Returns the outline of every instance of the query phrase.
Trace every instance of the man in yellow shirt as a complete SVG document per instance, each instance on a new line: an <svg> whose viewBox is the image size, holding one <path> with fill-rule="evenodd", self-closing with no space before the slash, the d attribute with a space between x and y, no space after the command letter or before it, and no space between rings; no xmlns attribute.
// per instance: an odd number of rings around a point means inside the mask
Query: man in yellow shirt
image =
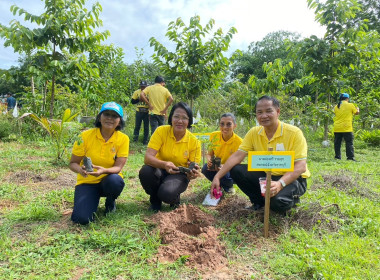
<svg viewBox="0 0 380 280"><path fill-rule="evenodd" d="M359 108L354 106L352 103L349 103L349 94L345 93L340 95L339 102L334 108L334 112L335 116L334 121L334 139L335 159L341 159L341 144L343 137L346 144L346 152L347 160L356 161L354 157L354 153L353 140L354 139L352 122L353 118L353 115L359 115Z"/></svg>
<svg viewBox="0 0 380 280"><path fill-rule="evenodd" d="M160 76L155 77L155 84L144 89L141 93L141 99L147 104L149 108L150 114L151 134L153 135L154 132L158 126L164 125L165 117L167 113L168 107L172 104L173 100L172 96L169 91L169 90L165 88L165 80Z"/></svg>
<svg viewBox="0 0 380 280"><path fill-rule="evenodd" d="M140 128L141 128L141 124L143 121L144 125L144 132L143 143L145 146L148 142L149 132L149 108L147 104L141 100L140 95L141 93L148 85L146 81L141 81L140 84L140 89L136 90L133 94L131 99L131 103L133 104L137 104L135 119L135 125L133 141L136 142L138 141Z"/></svg>
<svg viewBox="0 0 380 280"><path fill-rule="evenodd" d="M240 164L247 155L249 151L267 151L270 146L275 151L295 151L294 171L290 172L273 172L270 190L271 199L270 203L270 207L273 211L284 213L299 202L299 197L305 193L307 185L306 178L310 177L310 173L307 167L306 161L307 155L307 144L302 132L299 128L279 121L280 107L279 101L275 98L267 96L263 96L258 101L255 108L256 116L260 126L252 128L245 136L242 143L237 151L231 155L214 178L211 187L211 194L215 188L220 190L220 180L229 170L233 180L238 186L249 198L253 205L250 209L257 210L263 207L265 202L262 196L259 181L259 177L265 177L266 173L262 171L258 171L248 172L246 164Z"/></svg>

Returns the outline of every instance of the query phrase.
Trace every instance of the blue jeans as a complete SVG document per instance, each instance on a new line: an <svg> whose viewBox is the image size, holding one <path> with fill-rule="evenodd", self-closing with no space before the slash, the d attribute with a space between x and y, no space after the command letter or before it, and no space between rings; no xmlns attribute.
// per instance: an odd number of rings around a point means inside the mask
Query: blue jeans
<svg viewBox="0 0 380 280"><path fill-rule="evenodd" d="M134 136L133 141L138 141L139 133L141 126L142 121L144 124L144 132L143 143L146 144L147 144L149 135L149 113L147 112L137 112L139 111L136 112L135 123Z"/></svg>
<svg viewBox="0 0 380 280"><path fill-rule="evenodd" d="M80 184L75 187L74 202L74 207L71 219L73 222L78 223L84 225L94 220L94 214L96 213L99 203L100 197L106 197L113 200L119 196L123 189L125 184L123 179L117 174L109 174L103 178L101 182L96 184Z"/></svg>
<svg viewBox="0 0 380 280"><path fill-rule="evenodd" d="M152 136L155 130L156 130L158 126L160 126L164 125L165 119L166 118L162 115L151 114L149 119L151 127L151 134Z"/></svg>
<svg viewBox="0 0 380 280"><path fill-rule="evenodd" d="M232 187L234 182L230 175L229 171L227 174L220 179L220 184L225 191L227 191ZM205 164L202 169L202 172L208 180L212 181L213 180L215 175L218 172L216 171L212 171L207 169L207 164Z"/></svg>

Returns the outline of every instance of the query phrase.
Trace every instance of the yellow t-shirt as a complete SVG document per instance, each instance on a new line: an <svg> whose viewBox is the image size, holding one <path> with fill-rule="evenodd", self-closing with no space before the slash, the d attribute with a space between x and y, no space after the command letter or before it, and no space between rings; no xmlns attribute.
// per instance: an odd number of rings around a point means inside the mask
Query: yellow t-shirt
<svg viewBox="0 0 380 280"><path fill-rule="evenodd" d="M81 133L80 139L74 143L72 154L79 157L85 156L90 157L93 164L107 168L113 167L117 157L128 157L129 151L129 137L120 131L115 131L109 140L105 142L100 132L100 128L92 128ZM77 178L77 185L86 183L87 184L95 184L100 182L107 174L103 174L98 177L89 175L84 177L78 173ZM81 161L81 165L83 165L83 161ZM119 175L122 176L121 172Z"/></svg>
<svg viewBox="0 0 380 280"><path fill-rule="evenodd" d="M221 158L221 162L223 165L230 156L232 154L237 151L239 147L242 142L242 138L237 135L234 132L233 135L228 141L224 141L221 131L216 131L211 133L210 138L211 147L210 147L214 152L214 156L219 157Z"/></svg>
<svg viewBox="0 0 380 280"><path fill-rule="evenodd" d="M199 163L201 159L201 146L200 142L190 131L186 130L186 134L181 140L177 141L174 135L172 126L168 125L164 125L158 127L152 135L148 144L148 148L151 148L157 151L156 158L165 161L169 161L173 162L177 166L181 166L188 167L188 161L193 162Z"/></svg>
<svg viewBox="0 0 380 280"><path fill-rule="evenodd" d="M268 148L273 148L273 151L295 151L295 161L307 159L307 145L306 140L301 130L294 126L279 121L278 127L274 135L271 140L268 140L265 132L264 127L260 126L254 127L250 129L244 138L242 143L238 149L247 153L250 151L268 151ZM307 178L310 177L310 173L306 165L306 171L302 175L303 178ZM276 171L271 174L277 176L282 175L287 172Z"/></svg>
<svg viewBox="0 0 380 280"><path fill-rule="evenodd" d="M156 83L156 84L149 86L143 90L149 100L150 104L153 106L153 110L150 112L157 115L161 115L161 113L160 113L165 107L168 100L172 95L170 93L167 88L166 88L160 84Z"/></svg>
<svg viewBox="0 0 380 280"><path fill-rule="evenodd" d="M352 124L353 116L353 115L357 113L357 109L354 104L350 103L347 101L342 101L342 102L339 109L338 110L337 104L334 108L335 117L334 120L334 132L352 132L353 130Z"/></svg>
<svg viewBox="0 0 380 280"><path fill-rule="evenodd" d="M139 108L149 108L149 107L145 102L141 101L140 100L137 104L136 112L137 111L139 111L138 107ZM132 96L132 99L140 99L141 89L139 89L135 91Z"/></svg>

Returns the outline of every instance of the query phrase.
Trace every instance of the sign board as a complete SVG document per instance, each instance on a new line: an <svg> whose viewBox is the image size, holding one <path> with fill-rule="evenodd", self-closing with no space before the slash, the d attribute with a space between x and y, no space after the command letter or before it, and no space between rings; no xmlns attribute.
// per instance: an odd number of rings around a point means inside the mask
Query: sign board
<svg viewBox="0 0 380 280"><path fill-rule="evenodd" d="M248 171L286 171L286 172L294 170L294 151L252 151L248 153Z"/></svg>
<svg viewBox="0 0 380 280"><path fill-rule="evenodd" d="M207 142L210 138L211 133L192 133L198 140L202 141L206 141L207 139Z"/></svg>

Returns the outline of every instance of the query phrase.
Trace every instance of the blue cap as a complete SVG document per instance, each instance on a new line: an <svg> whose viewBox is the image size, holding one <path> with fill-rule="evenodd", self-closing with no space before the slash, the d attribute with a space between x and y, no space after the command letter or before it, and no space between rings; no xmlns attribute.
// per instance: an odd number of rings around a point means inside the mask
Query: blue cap
<svg viewBox="0 0 380 280"><path fill-rule="evenodd" d="M349 94L345 93L342 93L341 96L343 98L349 98Z"/></svg>
<svg viewBox="0 0 380 280"><path fill-rule="evenodd" d="M115 111L122 119L123 115L123 110L121 106L115 102L107 102L102 105L100 112L101 114L103 111L110 110Z"/></svg>

